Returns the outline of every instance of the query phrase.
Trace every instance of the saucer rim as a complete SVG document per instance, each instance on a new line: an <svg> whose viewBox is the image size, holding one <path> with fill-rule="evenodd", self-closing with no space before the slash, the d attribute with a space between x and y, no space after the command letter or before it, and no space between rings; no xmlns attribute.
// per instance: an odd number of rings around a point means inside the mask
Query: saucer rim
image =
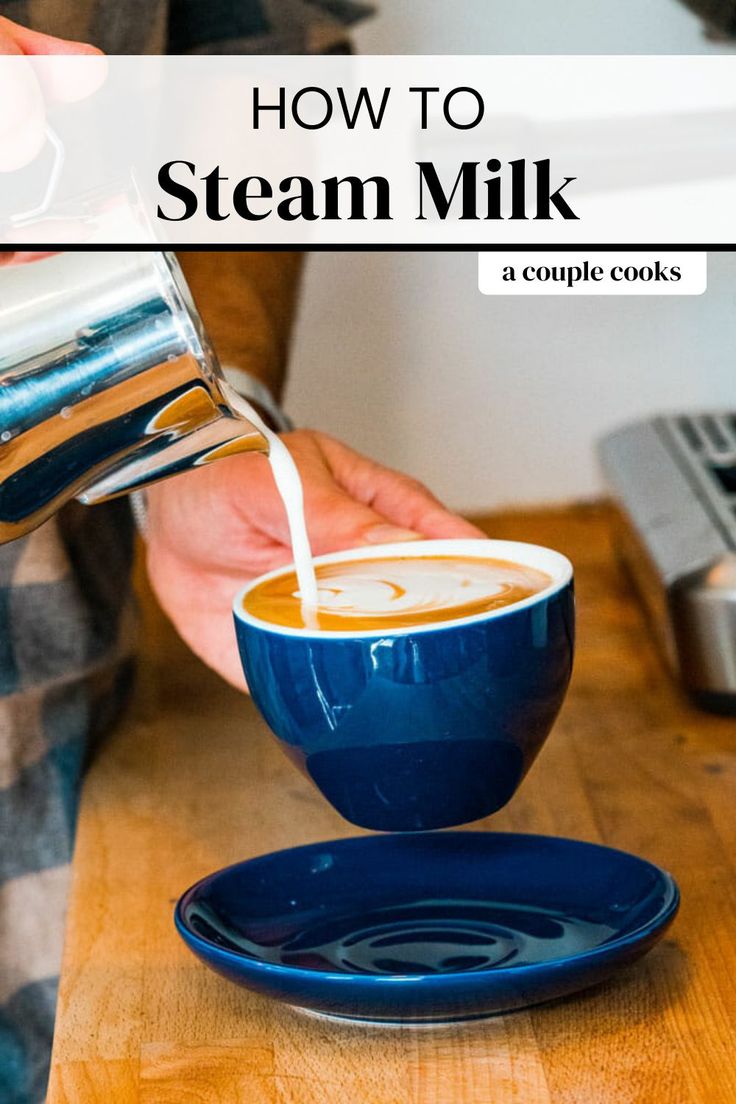
<svg viewBox="0 0 736 1104"><path fill-rule="evenodd" d="M497 984L544 970L601 962L632 945L639 945L649 936L662 932L673 922L681 904L681 893L673 875L661 867L630 852L594 842L544 834L445 830L441 834L462 837L501 839L513 845L516 841L548 842L592 849L622 856L626 860L649 868L661 884L665 895L665 901L658 911L645 922L624 935L586 950L538 962L502 967L484 967L471 971L450 971L446 973L369 975L319 970L268 962L223 947L196 933L185 921L182 910L204 884L233 870L261 860L270 860L283 855L331 845L369 839L435 837L438 833L434 831L411 833L387 833L381 836L350 836L284 848L230 864L201 878L181 894L174 909L174 923L183 941L194 951L197 945L208 956L218 957L256 975L347 983L366 989L393 983L426 983L443 988L494 978Z"/></svg>

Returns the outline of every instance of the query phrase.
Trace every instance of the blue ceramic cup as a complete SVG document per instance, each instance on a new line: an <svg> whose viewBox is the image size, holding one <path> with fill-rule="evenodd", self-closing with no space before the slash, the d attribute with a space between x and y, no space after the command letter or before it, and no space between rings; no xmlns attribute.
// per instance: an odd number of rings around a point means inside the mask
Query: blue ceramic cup
<svg viewBox="0 0 736 1104"><path fill-rule="evenodd" d="M440 540L363 548L317 558L316 563L393 556L454 555L501 559L543 570L552 578L548 587L508 607L431 625L349 632L287 628L257 619L244 610L243 598L256 583L294 569L288 566L252 582L235 597L234 610L239 653L254 702L288 754L346 820L373 830L414 831L459 825L488 815L507 804L534 760L560 709L571 673L574 638L574 601L571 563L559 553L531 544L491 540Z"/></svg>

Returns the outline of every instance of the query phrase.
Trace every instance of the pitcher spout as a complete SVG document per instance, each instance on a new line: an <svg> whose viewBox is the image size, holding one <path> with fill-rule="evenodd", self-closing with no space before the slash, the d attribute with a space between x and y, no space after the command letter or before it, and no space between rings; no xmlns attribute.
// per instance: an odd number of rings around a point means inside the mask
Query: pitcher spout
<svg viewBox="0 0 736 1104"><path fill-rule="evenodd" d="M238 453L252 451L269 452L268 442L260 429L240 415L236 416L220 409L211 419L191 428L183 435L154 435L148 443L138 448L132 458L124 460L78 494L77 498L83 503L89 505L125 494L166 478ZM172 415L165 409L160 413L164 422Z"/></svg>

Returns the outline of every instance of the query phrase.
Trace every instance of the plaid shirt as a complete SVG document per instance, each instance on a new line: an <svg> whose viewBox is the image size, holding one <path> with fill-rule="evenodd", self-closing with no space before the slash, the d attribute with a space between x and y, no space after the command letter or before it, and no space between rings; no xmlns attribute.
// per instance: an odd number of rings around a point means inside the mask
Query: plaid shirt
<svg viewBox="0 0 736 1104"><path fill-rule="evenodd" d="M205 53L311 53L324 52L345 43L345 28L371 12L371 7L358 0L0 0L0 14L19 23L56 36L90 42L110 54Z"/></svg>
<svg viewBox="0 0 736 1104"><path fill-rule="evenodd" d="M27 537L0 547L0 1103L21 1104L43 1100L51 1037L78 789L82 771L96 736L108 726L124 699L132 668L132 607L128 580L133 547L129 508L124 501L88 510L75 504Z"/></svg>
<svg viewBox="0 0 736 1104"><path fill-rule="evenodd" d="M132 555L132 522L126 500L88 509L72 504L30 536L0 547L0 1104L38 1104L44 1100L53 1027L69 869L79 784L97 736L107 728L124 702L132 671L132 605L128 580ZM110 53L258 52L263 53L329 52L346 50L345 28L370 11L366 4L337 0L0 0L0 14L43 32L93 43Z"/></svg>

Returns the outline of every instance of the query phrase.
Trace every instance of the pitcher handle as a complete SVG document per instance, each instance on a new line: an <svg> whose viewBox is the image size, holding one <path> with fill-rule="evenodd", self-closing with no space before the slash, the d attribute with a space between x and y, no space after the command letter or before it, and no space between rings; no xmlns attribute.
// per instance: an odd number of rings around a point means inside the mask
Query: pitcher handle
<svg viewBox="0 0 736 1104"><path fill-rule="evenodd" d="M51 145L54 154L53 161L44 193L39 203L26 211L9 217L11 224L16 225L35 220L42 217L49 211L55 198L64 168L66 157L66 150L62 140L51 125L47 123L45 131L47 142Z"/></svg>

